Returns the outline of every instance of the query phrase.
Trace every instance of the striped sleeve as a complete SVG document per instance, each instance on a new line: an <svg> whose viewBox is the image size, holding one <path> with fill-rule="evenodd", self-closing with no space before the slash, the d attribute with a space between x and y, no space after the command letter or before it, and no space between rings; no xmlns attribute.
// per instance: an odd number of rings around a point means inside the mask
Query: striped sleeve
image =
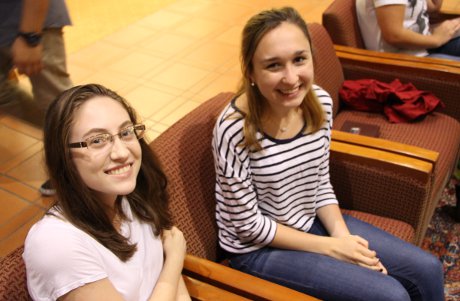
<svg viewBox="0 0 460 301"><path fill-rule="evenodd" d="M222 118L214 130L213 145L216 173L216 217L219 230L219 239L221 246L229 252L238 253L247 252L261 248L269 244L273 240L276 230L276 222L266 216L259 210L256 190L252 182L249 164L249 155L247 149L240 146L242 141L242 119Z"/></svg>

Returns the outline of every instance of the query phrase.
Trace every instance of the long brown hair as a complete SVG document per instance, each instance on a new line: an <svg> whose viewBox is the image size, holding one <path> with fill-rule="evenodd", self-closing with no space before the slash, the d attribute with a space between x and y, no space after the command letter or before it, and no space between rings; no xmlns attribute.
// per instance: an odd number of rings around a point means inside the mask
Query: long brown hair
<svg viewBox="0 0 460 301"><path fill-rule="evenodd" d="M56 200L55 207L74 225L90 235L115 254L121 261L127 261L136 251L136 244L131 244L128 239L118 233L110 220L102 203L93 192L83 181L75 166L68 146L70 133L74 120L75 111L85 102L97 96L106 96L120 103L128 113L133 124L138 124L136 113L126 100L113 91L97 84L88 84L74 87L64 92L52 102L47 111L44 132L44 139L45 159L50 179L56 190ZM151 224L155 235L160 235L164 229L169 229L172 225L171 218L167 206L168 197L166 191L167 180L161 169L156 157L143 138L139 140L142 153L141 165L134 191L126 196L134 215L143 221ZM117 212L122 213L121 206L121 196L119 196L115 204Z"/></svg>
<svg viewBox="0 0 460 301"><path fill-rule="evenodd" d="M261 146L256 137L257 131L261 131L262 127L261 120L267 104L263 96L260 92L257 86L251 86L250 76L253 71L253 65L252 61L257 47L264 36L270 31L277 27L284 22L292 23L300 28L309 42L311 48L311 40L306 23L295 9L291 7L286 7L279 9L265 10L250 18L243 30L241 47L240 60L243 76L236 96L246 94L248 106L248 109L244 117L244 146L248 147L255 150L260 150ZM315 132L320 129L325 119L324 112L320 103L314 91L310 89L300 106L303 112L304 118L307 125L305 132Z"/></svg>

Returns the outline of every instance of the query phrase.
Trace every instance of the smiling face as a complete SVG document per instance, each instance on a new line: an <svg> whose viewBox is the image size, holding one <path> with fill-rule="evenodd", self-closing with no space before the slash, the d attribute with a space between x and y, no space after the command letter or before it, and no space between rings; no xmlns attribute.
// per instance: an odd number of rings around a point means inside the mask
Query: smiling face
<svg viewBox="0 0 460 301"><path fill-rule="evenodd" d="M260 41L253 56L252 61L253 70L250 75L250 78L255 84L268 103L270 109L278 111L296 108L300 105L311 87L313 80L313 65L310 44L307 38L300 28L296 25L288 22L282 22L280 25L266 33Z"/></svg>
<svg viewBox="0 0 460 301"><path fill-rule="evenodd" d="M141 164L141 148L138 140L134 139L128 142L121 141L118 136L114 136L113 141L111 146L102 150L89 148L73 148L71 151L72 159L79 174L85 184L96 193L96 195L108 205L112 205L118 195L126 195L132 192L136 185L136 180ZM83 103L76 111L74 115L74 121L70 133L70 143L79 142L99 134L107 133L112 135L116 134L132 124L128 113L120 103L107 96L96 96Z"/></svg>

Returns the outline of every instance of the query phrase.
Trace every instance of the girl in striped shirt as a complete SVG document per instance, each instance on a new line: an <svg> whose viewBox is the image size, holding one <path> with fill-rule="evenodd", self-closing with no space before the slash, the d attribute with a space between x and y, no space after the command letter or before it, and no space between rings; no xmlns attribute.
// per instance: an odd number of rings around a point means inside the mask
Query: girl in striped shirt
<svg viewBox="0 0 460 301"><path fill-rule="evenodd" d="M326 300L443 300L443 283L442 268L438 260L415 246L400 240L370 225L348 216L342 216L329 177L329 152L332 123L332 100L326 91L313 84L314 78L311 45L306 23L292 7L261 12L250 19L243 30L241 57L243 78L239 93L219 116L214 129L213 146L216 174L216 213L220 246L228 256L232 267Z"/></svg>

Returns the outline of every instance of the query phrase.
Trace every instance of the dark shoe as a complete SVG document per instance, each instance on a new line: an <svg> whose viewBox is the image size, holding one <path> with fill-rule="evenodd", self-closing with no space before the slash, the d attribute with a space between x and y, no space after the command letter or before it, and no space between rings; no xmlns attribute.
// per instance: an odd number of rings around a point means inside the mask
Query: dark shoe
<svg viewBox="0 0 460 301"><path fill-rule="evenodd" d="M54 196L56 192L52 185L51 184L50 180L48 180L42 184L39 190L43 196Z"/></svg>

